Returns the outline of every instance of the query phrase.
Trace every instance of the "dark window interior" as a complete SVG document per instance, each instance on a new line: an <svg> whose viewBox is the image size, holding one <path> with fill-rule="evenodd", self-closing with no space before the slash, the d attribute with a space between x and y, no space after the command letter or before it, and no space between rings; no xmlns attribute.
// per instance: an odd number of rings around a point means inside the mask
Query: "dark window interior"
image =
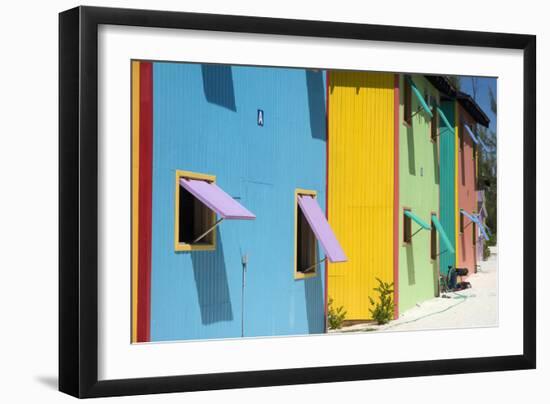
<svg viewBox="0 0 550 404"><path fill-rule="evenodd" d="M430 238L430 256L433 261L437 258L437 232L435 226L431 225Z"/></svg>
<svg viewBox="0 0 550 404"><path fill-rule="evenodd" d="M403 215L403 242L406 243L411 243L412 229L412 223L411 218L404 214ZM409 209L405 209L406 212Z"/></svg>
<svg viewBox="0 0 550 404"><path fill-rule="evenodd" d="M472 243L475 247L476 243L476 229L477 231L476 224L474 223L472 223Z"/></svg>
<svg viewBox="0 0 550 404"><path fill-rule="evenodd" d="M297 225L297 239L296 270L301 273L316 273L317 251L316 238L299 205L298 204Z"/></svg>
<svg viewBox="0 0 550 404"><path fill-rule="evenodd" d="M412 123L412 94L411 84L407 75L404 78L404 120L407 124L411 125Z"/></svg>
<svg viewBox="0 0 550 404"><path fill-rule="evenodd" d="M195 243L194 241L214 225L214 218L211 210L199 200L181 186L179 186L179 228L178 243L194 244L198 245L203 244L213 244L213 231Z"/></svg>
<svg viewBox="0 0 550 404"><path fill-rule="evenodd" d="M438 128L439 124L438 115L436 112L435 108L431 111L433 111L433 115L431 121L431 131L430 136L432 141L435 142L437 141L438 132Z"/></svg>
<svg viewBox="0 0 550 404"><path fill-rule="evenodd" d="M459 223L459 231L460 233L464 233L464 216L461 212L460 214Z"/></svg>

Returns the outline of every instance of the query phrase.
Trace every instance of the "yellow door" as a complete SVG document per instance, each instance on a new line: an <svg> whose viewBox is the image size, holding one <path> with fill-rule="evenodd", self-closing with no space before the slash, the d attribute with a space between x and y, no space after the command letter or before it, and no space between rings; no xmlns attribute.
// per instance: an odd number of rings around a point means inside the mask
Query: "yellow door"
<svg viewBox="0 0 550 404"><path fill-rule="evenodd" d="M377 277L386 282L393 282L394 164L394 75L382 73L331 71L329 78L328 219L348 257L348 263L328 265L328 297L333 299L335 307L343 306L347 311L346 320L362 320L371 318L368 296L377 297L372 288L378 287Z"/></svg>

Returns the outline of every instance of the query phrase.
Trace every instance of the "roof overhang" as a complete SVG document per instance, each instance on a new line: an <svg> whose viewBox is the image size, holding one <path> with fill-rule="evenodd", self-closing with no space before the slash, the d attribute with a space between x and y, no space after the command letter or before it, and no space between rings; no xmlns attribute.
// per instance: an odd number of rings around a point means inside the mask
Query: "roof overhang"
<svg viewBox="0 0 550 404"><path fill-rule="evenodd" d="M451 82L446 76L436 75L425 75L426 79L443 95L451 98L455 98L457 94L457 90Z"/></svg>
<svg viewBox="0 0 550 404"><path fill-rule="evenodd" d="M441 93L443 99L449 99L451 100L456 99L460 104L474 119L478 123L485 127L489 127L490 120L481 108L470 95L461 91L457 90L447 76L441 75L425 75L426 79Z"/></svg>
<svg viewBox="0 0 550 404"><path fill-rule="evenodd" d="M470 95L460 91L457 91L457 100L461 105L475 120L477 122L483 126L488 128L490 120L481 108Z"/></svg>

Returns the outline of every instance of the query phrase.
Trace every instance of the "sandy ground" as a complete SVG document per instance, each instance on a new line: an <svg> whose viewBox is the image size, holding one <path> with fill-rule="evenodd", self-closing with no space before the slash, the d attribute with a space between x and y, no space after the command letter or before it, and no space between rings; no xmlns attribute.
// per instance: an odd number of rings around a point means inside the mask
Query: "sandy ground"
<svg viewBox="0 0 550 404"><path fill-rule="evenodd" d="M378 326L372 323L359 324L328 332L397 331L429 329L488 327L498 325L497 267L497 250L495 246L491 250L492 254L487 261L482 261L477 273L470 276L466 280L471 283L472 287L463 291L447 294L448 298L437 297L420 303L415 307L401 314L400 318L382 326Z"/></svg>

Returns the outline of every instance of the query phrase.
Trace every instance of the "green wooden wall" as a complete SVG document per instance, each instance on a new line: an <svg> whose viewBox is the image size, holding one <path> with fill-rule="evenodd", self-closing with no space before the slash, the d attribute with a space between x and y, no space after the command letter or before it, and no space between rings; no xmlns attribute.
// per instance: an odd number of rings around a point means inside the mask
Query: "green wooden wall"
<svg viewBox="0 0 550 404"><path fill-rule="evenodd" d="M431 213L439 213L439 188L440 176L438 143L431 140L431 117L423 110L415 114L421 107L417 98L412 94L412 110L414 115L410 126L404 122L404 92L405 76L400 74L400 107L399 116L400 120L399 149L399 197L400 201L399 222L399 313L416 306L415 304L434 297L437 291L438 279L438 268L437 260L430 260L430 230L422 230L415 235L409 244L405 244L403 240L403 209L408 208L427 223L431 223ZM412 75L411 78L426 100L428 94L435 100L439 98L438 91L421 75ZM413 221L412 226L412 233L416 232L421 227Z"/></svg>

